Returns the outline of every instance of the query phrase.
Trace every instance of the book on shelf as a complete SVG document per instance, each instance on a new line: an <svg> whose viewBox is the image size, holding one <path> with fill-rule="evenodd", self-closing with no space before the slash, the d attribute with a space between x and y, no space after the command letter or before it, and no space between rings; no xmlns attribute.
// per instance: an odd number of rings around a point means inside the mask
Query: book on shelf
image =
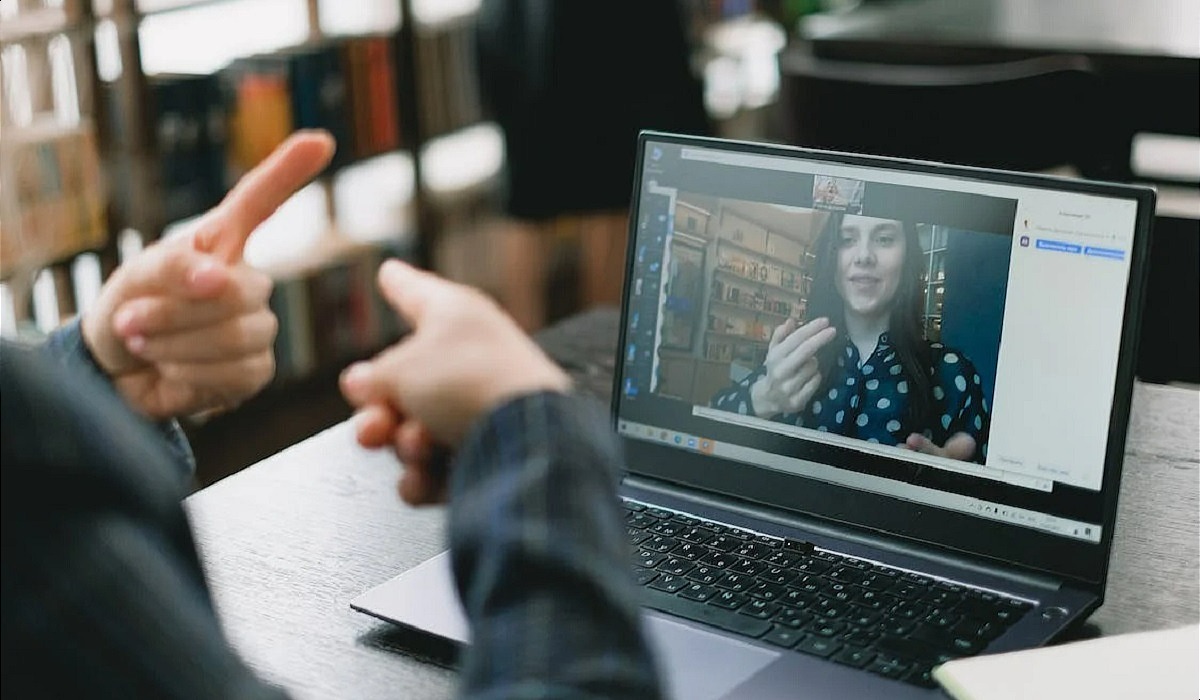
<svg viewBox="0 0 1200 700"><path fill-rule="evenodd" d="M287 60L282 54L257 56L236 60L225 72L230 98L230 140L229 153L234 179L257 165L288 137L293 130L293 117Z"/></svg>
<svg viewBox="0 0 1200 700"><path fill-rule="evenodd" d="M158 164L158 188L162 222L178 221L201 213L219 202L227 188L226 160L227 132L220 81L216 75L156 75L147 79L147 92L154 126Z"/></svg>
<svg viewBox="0 0 1200 700"><path fill-rule="evenodd" d="M443 135L476 123L483 118L477 82L471 19L464 19L431 31L415 31L415 58L419 72L418 93L422 133L427 138Z"/></svg>
<svg viewBox="0 0 1200 700"><path fill-rule="evenodd" d="M106 238L105 213L105 195L92 123L87 121L72 127L43 124L6 133L0 148L0 201L3 205L0 215L0 274L7 276L19 268L32 268L63 260L73 254L102 246Z"/></svg>
<svg viewBox="0 0 1200 700"><path fill-rule="evenodd" d="M325 42L320 44L300 47L288 51L287 58L290 64L289 87L291 91L293 124L295 129L324 129L334 137L338 147L330 166L336 168L351 162L354 156L349 98L349 83L340 43Z"/></svg>
<svg viewBox="0 0 1200 700"><path fill-rule="evenodd" d="M376 281L377 269L384 259L395 255L397 251L385 244L348 246L325 264L305 268L277 279L270 301L270 307L280 321L275 347L277 368L276 382L285 382L306 376L319 367L339 367L350 361L378 351L401 335L402 329L398 316L378 291Z"/></svg>
<svg viewBox="0 0 1200 700"><path fill-rule="evenodd" d="M397 149L401 146L401 135L395 46L388 37L368 37L357 40L364 45L364 66L367 73L365 83L368 92L370 139L368 154L375 154Z"/></svg>

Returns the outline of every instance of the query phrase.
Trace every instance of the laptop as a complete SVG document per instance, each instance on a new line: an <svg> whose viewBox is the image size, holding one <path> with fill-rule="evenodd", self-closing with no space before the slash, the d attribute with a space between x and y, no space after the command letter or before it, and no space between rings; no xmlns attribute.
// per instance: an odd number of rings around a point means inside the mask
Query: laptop
<svg viewBox="0 0 1200 700"><path fill-rule="evenodd" d="M949 659L1043 646L1086 618L1104 599L1128 419L1154 194L1139 187L648 131L640 134L611 418L627 459L622 485L634 575L641 589L645 618L670 694L677 698L921 698L941 696L930 670ZM358 596L354 610L467 645L470 635L452 585L448 556L444 553Z"/></svg>

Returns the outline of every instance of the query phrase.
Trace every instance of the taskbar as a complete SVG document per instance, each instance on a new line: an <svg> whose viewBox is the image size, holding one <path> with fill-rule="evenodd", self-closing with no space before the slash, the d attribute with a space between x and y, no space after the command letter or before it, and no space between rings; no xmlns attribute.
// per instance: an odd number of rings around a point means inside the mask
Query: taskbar
<svg viewBox="0 0 1200 700"><path fill-rule="evenodd" d="M851 471L807 460L784 456L758 449L633 421L618 420L618 432L621 436L684 449L765 468L893 497L1093 543L1100 543L1102 531L1100 524L1089 523L1004 504L915 485L875 475Z"/></svg>

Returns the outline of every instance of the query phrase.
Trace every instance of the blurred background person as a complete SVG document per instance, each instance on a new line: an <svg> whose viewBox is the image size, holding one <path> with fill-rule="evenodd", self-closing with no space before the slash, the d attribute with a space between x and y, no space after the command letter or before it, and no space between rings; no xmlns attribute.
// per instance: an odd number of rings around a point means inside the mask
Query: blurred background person
<svg viewBox="0 0 1200 700"><path fill-rule="evenodd" d="M526 330L537 329L547 320L547 286L552 246L560 237L573 236L579 240L579 307L620 303L637 132L645 128L706 135L712 130L704 104L702 83L690 65L689 13L683 3L667 0L584 3L561 0L483 0L477 22L477 53L482 99L503 132L508 176L503 210L507 217L501 240L503 275L500 300Z"/></svg>

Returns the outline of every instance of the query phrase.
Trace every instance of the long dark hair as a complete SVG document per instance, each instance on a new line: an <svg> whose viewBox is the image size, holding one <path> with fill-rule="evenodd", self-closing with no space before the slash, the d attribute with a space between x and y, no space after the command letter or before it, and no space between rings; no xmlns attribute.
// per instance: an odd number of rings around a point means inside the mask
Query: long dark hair
<svg viewBox="0 0 1200 700"><path fill-rule="evenodd" d="M932 412L932 354L924 333L923 321L923 291L921 287L922 251L915 224L901 221L905 243L905 256L901 271L901 278L891 312L888 333L909 385L909 417L913 425L925 427ZM822 392L830 388L839 353L844 346L845 330L845 303L836 287L841 230L844 214L834 211L828 217L814 244L815 262L812 285L808 299L806 320L826 317L837 330L837 338L818 353L818 363L823 379Z"/></svg>

